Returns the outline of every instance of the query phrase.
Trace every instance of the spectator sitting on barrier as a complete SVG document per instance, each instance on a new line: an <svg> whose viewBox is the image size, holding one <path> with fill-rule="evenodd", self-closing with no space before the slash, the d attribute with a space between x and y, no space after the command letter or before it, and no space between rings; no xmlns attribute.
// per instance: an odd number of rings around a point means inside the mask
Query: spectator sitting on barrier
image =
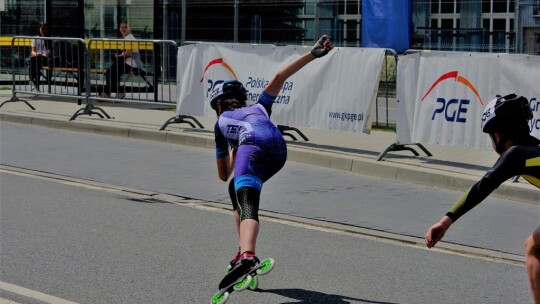
<svg viewBox="0 0 540 304"><path fill-rule="evenodd" d="M138 69L138 62L137 57L139 53L138 49L132 49L132 42L123 43L125 48L120 55L115 55L112 65L106 70L106 84L104 88L104 92L99 97L110 98L111 96L111 92L116 92L116 98L120 99L124 98L125 94L124 92L118 92L120 79L123 74L130 73L136 69ZM120 23L120 31L124 39L135 40L135 38L131 33L128 23L125 20Z"/></svg>
<svg viewBox="0 0 540 304"><path fill-rule="evenodd" d="M37 38L32 40L31 47L31 55L29 63L29 73L32 86L32 90L36 89L39 93L40 77L40 71L43 66L48 66L48 62L51 57L52 59L52 42L49 40L45 40ZM39 25L39 37L46 37L48 32L48 28L47 23L41 22Z"/></svg>
<svg viewBox="0 0 540 304"><path fill-rule="evenodd" d="M462 196L439 221L428 229L425 236L425 241L428 248L432 247L439 241L454 222L482 201L505 181L515 176L521 176L533 185L540 188L540 140L530 135L529 122L533 117L529 102L525 97L513 94L493 99L486 107L481 120L482 131L489 134L494 149L500 156L493 168L486 173L482 179L475 184L466 192ZM525 255L527 268L534 304L540 304L540 226L538 226L525 242Z"/></svg>

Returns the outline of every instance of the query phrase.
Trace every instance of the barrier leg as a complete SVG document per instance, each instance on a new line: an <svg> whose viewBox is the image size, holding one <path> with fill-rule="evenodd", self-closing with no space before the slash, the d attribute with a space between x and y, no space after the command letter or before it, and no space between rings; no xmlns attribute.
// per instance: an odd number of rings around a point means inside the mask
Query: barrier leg
<svg viewBox="0 0 540 304"><path fill-rule="evenodd" d="M298 139L290 133L286 132L288 131L294 131L305 141L309 141L309 139L299 130L297 128L283 125L277 125L278 129L282 135L291 137L295 142Z"/></svg>
<svg viewBox="0 0 540 304"><path fill-rule="evenodd" d="M5 101L1 104L0 105L0 109L4 104L8 103L13 102L23 102L33 110L35 110L35 108L29 103L26 100L20 99L14 94L10 100Z"/></svg>
<svg viewBox="0 0 540 304"><path fill-rule="evenodd" d="M195 117L186 115L178 115L174 117L173 117L166 121L162 127L161 126L160 131L163 131L169 124L178 123L185 123L189 124L192 128L196 127L195 123L200 128L204 128L204 127ZM190 119L194 121L192 122L188 120L187 120L185 119Z"/></svg>
<svg viewBox="0 0 540 304"><path fill-rule="evenodd" d="M105 118L109 119L111 118L104 110L98 107L95 107L90 101L85 107L78 110L70 119L71 122L73 120L77 117L81 115L87 115L92 116L90 115L95 114L102 118L107 117ZM97 112L95 111L93 110L97 110Z"/></svg>
<svg viewBox="0 0 540 304"><path fill-rule="evenodd" d="M289 136L293 141L297 141L297 138L293 135L291 133L285 132L284 131L280 133L284 136Z"/></svg>
<svg viewBox="0 0 540 304"><path fill-rule="evenodd" d="M387 147L383 152L378 155L377 161L379 161L383 159L387 152L394 151L408 151L412 152L415 156L419 156L418 152L412 148L405 145L402 145L394 143ZM416 145L429 157L433 156L432 155L423 145L419 143L415 143L414 145Z"/></svg>
<svg viewBox="0 0 540 304"><path fill-rule="evenodd" d="M433 156L422 144L418 143L415 144L429 157Z"/></svg>

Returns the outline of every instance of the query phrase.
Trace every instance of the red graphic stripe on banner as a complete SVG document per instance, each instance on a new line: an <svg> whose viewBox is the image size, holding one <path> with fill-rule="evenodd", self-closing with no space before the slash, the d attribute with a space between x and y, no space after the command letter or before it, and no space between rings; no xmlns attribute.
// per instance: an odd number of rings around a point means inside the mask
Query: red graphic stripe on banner
<svg viewBox="0 0 540 304"><path fill-rule="evenodd" d="M456 78L458 75L458 71L451 71L441 76L434 82L430 88L424 95L421 100L423 101L428 94L442 81L449 78Z"/></svg>

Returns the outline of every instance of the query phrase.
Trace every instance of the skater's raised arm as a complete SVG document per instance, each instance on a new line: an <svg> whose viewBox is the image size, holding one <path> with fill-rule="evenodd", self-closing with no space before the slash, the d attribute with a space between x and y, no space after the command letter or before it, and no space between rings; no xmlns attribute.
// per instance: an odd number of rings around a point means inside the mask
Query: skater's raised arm
<svg viewBox="0 0 540 304"><path fill-rule="evenodd" d="M301 69L306 65L315 59L325 56L334 47L330 39L327 35L323 35L316 43L312 48L311 52L305 54L297 58L279 70L271 80L264 90L271 96L277 96L282 88L286 80Z"/></svg>

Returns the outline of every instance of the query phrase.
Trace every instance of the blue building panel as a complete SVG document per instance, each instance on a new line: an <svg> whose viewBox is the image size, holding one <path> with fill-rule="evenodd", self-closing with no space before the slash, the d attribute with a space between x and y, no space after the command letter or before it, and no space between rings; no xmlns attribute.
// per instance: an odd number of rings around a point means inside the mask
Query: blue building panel
<svg viewBox="0 0 540 304"><path fill-rule="evenodd" d="M411 0L394 0L390 1L380 0L362 0L362 47L376 47L393 49L399 53L403 52L411 47L412 25L411 15L412 9L412 4Z"/></svg>

